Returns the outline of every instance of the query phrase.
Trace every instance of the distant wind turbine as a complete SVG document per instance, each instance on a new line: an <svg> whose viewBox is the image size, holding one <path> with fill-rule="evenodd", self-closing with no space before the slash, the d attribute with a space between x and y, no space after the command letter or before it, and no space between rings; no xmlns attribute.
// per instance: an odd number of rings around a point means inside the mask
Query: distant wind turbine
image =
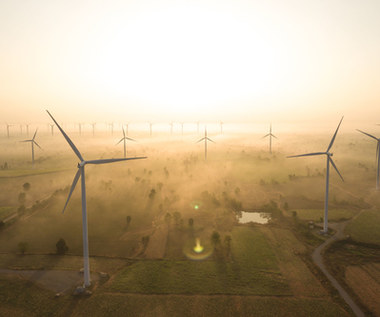
<svg viewBox="0 0 380 317"><path fill-rule="evenodd" d="M81 135L82 129L81 129L82 127L82 123L78 123L79 133L80 137Z"/></svg>
<svg viewBox="0 0 380 317"><path fill-rule="evenodd" d="M150 132L150 136L152 136L152 129L153 123L149 122Z"/></svg>
<svg viewBox="0 0 380 317"><path fill-rule="evenodd" d="M170 122L170 133L172 136L173 132L173 122Z"/></svg>
<svg viewBox="0 0 380 317"><path fill-rule="evenodd" d="M357 131L358 131L376 140L377 142L376 154L377 164L377 168L376 185L376 189L379 190L379 186L380 170L380 138L376 138L376 137L370 134L363 131L357 129Z"/></svg>
<svg viewBox="0 0 380 317"><path fill-rule="evenodd" d="M342 180L343 182L344 180L343 178L332 159L333 153L329 152L335 140L338 131L340 126L343 119L343 117L342 117L334 134L326 151L324 152L317 152L305 154L298 155L288 156L288 158L296 157L309 156L326 155L327 159L326 176L326 182L325 201L324 222L323 232L326 233L328 232L328 203L329 181L329 172L330 162Z"/></svg>
<svg viewBox="0 0 380 317"><path fill-rule="evenodd" d="M272 124L270 124L270 130L268 134L263 137L264 138L265 138L269 136L269 150L271 154L272 152L272 137L276 138L277 140L277 137L276 136L272 134Z"/></svg>
<svg viewBox="0 0 380 317"><path fill-rule="evenodd" d="M223 124L224 124L221 120L220 123L220 129L222 135L223 133Z"/></svg>
<svg viewBox="0 0 380 317"><path fill-rule="evenodd" d="M29 142L31 143L32 155L32 164L34 168L34 144L38 146L41 150L42 149L37 143L35 140L35 139L37 132L38 129L37 128L32 139L28 140L19 141L22 142Z"/></svg>
<svg viewBox="0 0 380 317"><path fill-rule="evenodd" d="M94 136L95 132L95 128L96 124L95 122L90 124L92 125L92 136Z"/></svg>
<svg viewBox="0 0 380 317"><path fill-rule="evenodd" d="M28 137L29 135L29 126L31 125L27 124L26 125L26 131Z"/></svg>
<svg viewBox="0 0 380 317"><path fill-rule="evenodd" d="M181 134L183 137L184 129L184 122L181 122Z"/></svg>
<svg viewBox="0 0 380 317"><path fill-rule="evenodd" d="M117 146L120 142L125 141L123 142L124 144L124 158L126 158L127 151L126 150L126 140L128 140L136 142L137 141L133 139L128 137L127 136L124 130L124 128L122 128L123 130L123 139L122 137L118 143L116 143Z"/></svg>
<svg viewBox="0 0 380 317"><path fill-rule="evenodd" d="M81 154L74 144L50 113L46 110L49 115L63 135L66 140L74 152L80 160L80 163L78 163L78 170L74 178L68 197L62 212L64 212L72 194L79 179L81 177L82 205L82 214L83 236L83 247L84 269L84 287L88 287L91 283L90 280L89 257L88 242L87 219L86 191L85 180L85 164L103 164L116 162L120 161L140 159L147 158L145 157L124 158L108 159L91 160L85 161Z"/></svg>
<svg viewBox="0 0 380 317"><path fill-rule="evenodd" d="M199 131L200 123L201 122L197 121L197 134L199 134Z"/></svg>
<svg viewBox="0 0 380 317"><path fill-rule="evenodd" d="M13 126L14 125L8 124L6 124L7 128L7 138L9 138L10 137L9 128Z"/></svg>
<svg viewBox="0 0 380 317"><path fill-rule="evenodd" d="M215 143L214 141L209 138L208 139L207 132L207 128L205 128L205 136L196 142L197 143L198 143L204 140L205 142L205 160L207 160L207 141L211 141L211 142Z"/></svg>
<svg viewBox="0 0 380 317"><path fill-rule="evenodd" d="M53 137L54 133L54 124L49 124L51 129L51 134Z"/></svg>
<svg viewBox="0 0 380 317"><path fill-rule="evenodd" d="M113 135L114 123L112 122L110 123L109 124L109 125L111 129L111 135Z"/></svg>

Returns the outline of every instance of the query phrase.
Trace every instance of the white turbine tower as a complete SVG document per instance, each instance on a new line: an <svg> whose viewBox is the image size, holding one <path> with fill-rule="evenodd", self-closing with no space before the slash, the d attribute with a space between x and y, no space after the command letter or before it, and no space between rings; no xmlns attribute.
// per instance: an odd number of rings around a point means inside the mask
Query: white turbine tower
<svg viewBox="0 0 380 317"><path fill-rule="evenodd" d="M211 141L211 142L215 143L214 141L209 138L208 139L207 132L207 128L205 128L205 136L196 142L197 143L198 143L204 140L205 142L205 160L207 160L207 141Z"/></svg>
<svg viewBox="0 0 380 317"><path fill-rule="evenodd" d="M49 125L51 129L51 134L53 137L54 133L54 124L49 124Z"/></svg>
<svg viewBox="0 0 380 317"><path fill-rule="evenodd" d="M128 140L136 142L137 141L133 139L126 136L126 134L123 127L123 139L122 137L118 143L116 143L117 146L120 142L124 141L124 158L126 158L127 151L126 150L126 140Z"/></svg>
<svg viewBox="0 0 380 317"><path fill-rule="evenodd" d="M14 125L9 124L6 124L7 130L7 138L11 137L10 136L9 128L13 126Z"/></svg>
<svg viewBox="0 0 380 317"><path fill-rule="evenodd" d="M329 172L330 162L342 180L343 181L344 181L343 177L341 175L332 159L333 153L329 152L333 144L340 126L343 119L343 117L342 117L334 134L326 151L324 152L317 152L305 154L298 155L288 156L288 158L297 157L307 156L326 155L327 159L326 176L326 182L325 201L324 222L323 233L327 233L328 231L328 202L329 180Z"/></svg>
<svg viewBox="0 0 380 317"><path fill-rule="evenodd" d="M84 269L84 287L88 287L90 284L89 253L88 246L87 215L86 197L85 176L85 164L103 164L116 162L120 161L140 159L147 158L145 157L124 158L108 159L91 160L85 161L81 154L74 144L50 113L46 110L49 115L63 135L66 140L74 152L80 160L80 163L78 163L78 170L74 178L68 197L62 212L64 212L72 194L79 179L81 177L82 207L82 215L83 237L83 247Z"/></svg>
<svg viewBox="0 0 380 317"><path fill-rule="evenodd" d="M29 142L31 143L32 155L32 164L34 168L34 144L38 146L41 150L42 149L37 143L35 140L35 139L37 132L38 129L37 128L32 139L28 140L19 141L22 142Z"/></svg>
<svg viewBox="0 0 380 317"><path fill-rule="evenodd" d="M380 187L379 187L380 169L380 138L376 138L376 137L370 134L363 131L357 129L357 131L358 131L376 140L377 142L376 156L377 162L377 171L376 184L376 188L378 191Z"/></svg>
<svg viewBox="0 0 380 317"><path fill-rule="evenodd" d="M276 136L272 134L272 124L270 124L270 130L268 134L263 137L264 138L269 136L269 150L271 154L272 152L272 137L276 138L277 140L277 137Z"/></svg>
<svg viewBox="0 0 380 317"><path fill-rule="evenodd" d="M96 124L94 121L92 124L91 122L92 128L92 136L94 137L95 132L95 128Z"/></svg>

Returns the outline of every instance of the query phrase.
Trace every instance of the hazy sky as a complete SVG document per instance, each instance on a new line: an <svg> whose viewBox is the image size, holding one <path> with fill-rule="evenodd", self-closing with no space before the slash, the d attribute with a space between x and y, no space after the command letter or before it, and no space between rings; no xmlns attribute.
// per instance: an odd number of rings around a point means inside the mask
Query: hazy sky
<svg viewBox="0 0 380 317"><path fill-rule="evenodd" d="M328 118L337 123L342 113L351 119L380 124L380 0L332 0L286 0L257 1L229 0L174 1L166 0L107 1L1 0L0 8L0 121L48 120L43 110L48 108L63 120L75 120L76 115L89 120L173 120L186 121L190 120L281 121Z"/></svg>

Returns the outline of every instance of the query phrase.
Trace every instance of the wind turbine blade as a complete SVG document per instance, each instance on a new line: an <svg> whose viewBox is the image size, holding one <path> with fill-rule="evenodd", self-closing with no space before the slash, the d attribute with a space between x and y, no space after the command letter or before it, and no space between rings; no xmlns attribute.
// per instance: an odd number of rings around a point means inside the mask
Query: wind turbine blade
<svg viewBox="0 0 380 317"><path fill-rule="evenodd" d="M33 142L33 140L21 140L23 141L18 141L21 142Z"/></svg>
<svg viewBox="0 0 380 317"><path fill-rule="evenodd" d="M210 142L216 143L214 141L207 137L207 140L212 141Z"/></svg>
<svg viewBox="0 0 380 317"><path fill-rule="evenodd" d="M95 160L85 161L86 164L104 164L116 162L121 161L132 160L141 159L145 159L148 157L135 157L131 158L125 158L109 159L105 159Z"/></svg>
<svg viewBox="0 0 380 317"><path fill-rule="evenodd" d="M38 130L37 128L33 136L32 140L34 140Z"/></svg>
<svg viewBox="0 0 380 317"><path fill-rule="evenodd" d="M205 140L205 137L202 138L195 143L198 143L202 141Z"/></svg>
<svg viewBox="0 0 380 317"><path fill-rule="evenodd" d="M374 136L370 134L365 132L358 129L355 129L358 131L376 140L377 140L379 139Z"/></svg>
<svg viewBox="0 0 380 317"><path fill-rule="evenodd" d="M331 148L332 146L336 137L338 131L342 121L344 117L342 117L334 134L332 139L331 140L331 141L326 151L327 153Z"/></svg>
<svg viewBox="0 0 380 317"><path fill-rule="evenodd" d="M334 168L342 180L343 182L344 180L342 176L336 166L334 162L333 161L329 155L328 158Z"/></svg>
<svg viewBox="0 0 380 317"><path fill-rule="evenodd" d="M37 142L33 140L32 142L36 145L42 150L42 149L38 144Z"/></svg>
<svg viewBox="0 0 380 317"><path fill-rule="evenodd" d="M271 136L277 139L278 139L275 135L271 134Z"/></svg>
<svg viewBox="0 0 380 317"><path fill-rule="evenodd" d="M78 181L80 176L80 170L78 167L77 173L75 175L70 191L64 207L62 211L63 214L69 201L73 192Z"/></svg>
<svg viewBox="0 0 380 317"><path fill-rule="evenodd" d="M48 110L46 110L49 115L55 123L65 138L66 140L69 144L75 153L81 161L85 161L84 160L81 154L74 144L71 140L59 125L55 119L53 117Z"/></svg>
<svg viewBox="0 0 380 317"><path fill-rule="evenodd" d="M124 139L126 137L124 127L122 126L123 133Z"/></svg>
<svg viewBox="0 0 380 317"><path fill-rule="evenodd" d="M137 141L131 138L127 137L124 138L131 141L137 142Z"/></svg>
<svg viewBox="0 0 380 317"><path fill-rule="evenodd" d="M121 140L115 144L117 145L125 139L126 138L121 138L123 139L119 139Z"/></svg>
<svg viewBox="0 0 380 317"><path fill-rule="evenodd" d="M261 138L264 138L270 136L270 134L266 134L266 135Z"/></svg>
<svg viewBox="0 0 380 317"><path fill-rule="evenodd" d="M378 155L379 155L380 147L380 141L379 139L377 143L376 158L379 160L380 159Z"/></svg>
<svg viewBox="0 0 380 317"><path fill-rule="evenodd" d="M307 156L313 156L326 154L326 152L316 152L312 153L298 155L288 156L286 157L288 158L300 157Z"/></svg>

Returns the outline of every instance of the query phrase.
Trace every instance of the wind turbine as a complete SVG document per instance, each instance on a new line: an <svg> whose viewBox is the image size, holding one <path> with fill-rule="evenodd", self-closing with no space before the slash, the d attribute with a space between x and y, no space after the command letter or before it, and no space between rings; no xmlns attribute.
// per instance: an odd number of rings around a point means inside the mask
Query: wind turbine
<svg viewBox="0 0 380 317"><path fill-rule="evenodd" d="M133 139L126 136L126 134L124 130L124 127L123 130L123 138L121 138L119 142L115 144L117 145L122 141L124 141L124 158L126 158L126 140L128 140L136 142L137 141Z"/></svg>
<svg viewBox="0 0 380 317"><path fill-rule="evenodd" d="M68 136L49 112L50 111L46 110L49 115L63 135L66 140L74 152L80 160L80 163L78 163L78 170L74 178L68 197L62 212L64 212L72 194L79 179L81 177L82 211L83 239L83 247L84 269L84 287L88 287L90 284L89 255L88 244L87 217L86 192L85 179L85 164L103 164L116 162L120 161L140 159L147 158L145 157L124 158L108 159L91 160L85 161L81 154L74 144Z"/></svg>
<svg viewBox="0 0 380 317"><path fill-rule="evenodd" d="M31 125L27 124L26 123L26 128L27 136L29 136L29 126Z"/></svg>
<svg viewBox="0 0 380 317"><path fill-rule="evenodd" d="M215 143L214 141L209 138L208 139L207 132L207 128L205 128L205 136L196 142L197 143L198 143L204 140L205 142L205 160L207 160L207 141L211 141L211 142Z"/></svg>
<svg viewBox="0 0 380 317"><path fill-rule="evenodd" d="M149 122L150 132L150 136L152 136L152 129L153 123Z"/></svg>
<svg viewBox="0 0 380 317"><path fill-rule="evenodd" d="M90 124L92 125L92 136L94 136L95 132L95 128L96 124L95 122Z"/></svg>
<svg viewBox="0 0 380 317"><path fill-rule="evenodd" d="M380 138L376 138L376 137L370 134L363 131L357 129L357 131L358 131L376 140L377 142L376 156L377 162L377 170L376 185L376 189L379 190L379 186L380 170Z"/></svg>
<svg viewBox="0 0 380 317"><path fill-rule="evenodd" d="M8 124L6 122L7 130L7 138L9 138L10 137L9 128L14 125Z"/></svg>
<svg viewBox="0 0 380 317"><path fill-rule="evenodd" d="M342 117L334 134L326 151L324 152L317 152L305 154L298 155L288 156L288 158L296 157L309 156L326 155L327 159L326 176L326 182L325 201L324 222L323 233L327 233L328 231L328 202L329 180L329 172L330 162L342 180L343 181L344 181L343 177L341 175L332 159L333 153L329 152L335 140L338 131L340 126L343 119L343 117Z"/></svg>
<svg viewBox="0 0 380 317"><path fill-rule="evenodd" d="M54 133L54 124L49 124L51 129L51 134L53 137Z"/></svg>
<svg viewBox="0 0 380 317"><path fill-rule="evenodd" d="M81 135L82 129L81 129L82 127L82 123L78 123L79 133L80 137Z"/></svg>
<svg viewBox="0 0 380 317"><path fill-rule="evenodd" d="M220 126L221 134L223 134L223 124L224 124L221 120L220 122Z"/></svg>
<svg viewBox="0 0 380 317"><path fill-rule="evenodd" d="M42 149L37 143L35 140L35 139L37 132L38 129L37 128L32 139L28 140L19 141L22 142L29 142L31 143L32 153L32 164L34 168L34 144L38 146L41 150Z"/></svg>
<svg viewBox="0 0 380 317"><path fill-rule="evenodd" d="M270 124L270 130L268 134L263 137L264 138L269 136L269 150L271 154L272 152L272 137L276 138L277 140L277 137L276 136L272 134L272 124Z"/></svg>
<svg viewBox="0 0 380 317"><path fill-rule="evenodd" d="M112 122L108 124L110 126L111 130L111 135L113 135L113 133L114 123Z"/></svg>
<svg viewBox="0 0 380 317"><path fill-rule="evenodd" d="M183 137L184 126L184 122L181 122L181 134Z"/></svg>

